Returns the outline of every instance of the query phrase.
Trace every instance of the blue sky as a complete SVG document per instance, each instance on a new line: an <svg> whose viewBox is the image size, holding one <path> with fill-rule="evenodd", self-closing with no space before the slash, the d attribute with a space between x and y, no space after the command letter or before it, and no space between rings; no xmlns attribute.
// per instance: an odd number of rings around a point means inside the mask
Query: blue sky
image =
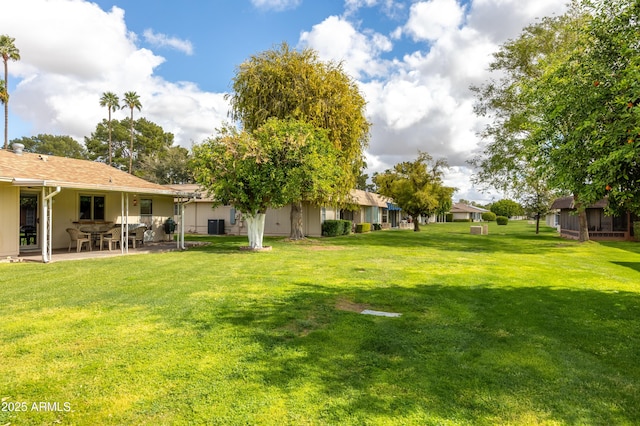
<svg viewBox="0 0 640 426"><path fill-rule="evenodd" d="M429 152L434 158L446 158L451 166L446 175L446 183L459 189L454 197L488 202L495 194L482 193L471 185L468 161L484 144L477 135L487 121L473 114L474 97L468 86L481 84L491 77L487 70L492 55L507 39L516 37L523 27L537 18L563 12L566 6L557 0L187 0L181 2L162 0L25 0L7 2L0 17L0 32L13 36L22 60L9 64L10 112L9 139L43 133L69 135L82 142L106 116L98 101L103 92L137 91L144 106L139 114L174 134L177 143L188 148L211 136L227 118L228 102L224 99L237 66L250 56L285 42L296 48L313 48L323 60L341 61L367 101L367 116L373 126L366 156L370 174L416 157L418 150ZM114 118L124 118L126 111L121 111Z"/></svg>

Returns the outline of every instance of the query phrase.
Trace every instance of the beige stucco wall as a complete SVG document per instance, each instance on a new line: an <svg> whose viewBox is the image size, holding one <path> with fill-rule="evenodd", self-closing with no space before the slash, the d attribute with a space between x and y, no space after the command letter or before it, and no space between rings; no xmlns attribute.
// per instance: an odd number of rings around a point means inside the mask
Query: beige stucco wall
<svg viewBox="0 0 640 426"><path fill-rule="evenodd" d="M17 256L19 252L20 221L19 214L19 188L6 183L0 182L0 258L4 258L10 256Z"/></svg>
<svg viewBox="0 0 640 426"><path fill-rule="evenodd" d="M208 219L223 219L225 223L225 233L232 235L246 235L247 230L245 221L240 220L240 216L236 210L237 219L235 225L231 223L232 206L219 206L214 209L211 202L196 202L184 205L185 213L185 233L208 234ZM290 205L277 209L268 209L265 220L265 230L264 235L271 236L288 236L290 232ZM309 236L321 236L321 207L304 204L303 209L303 232ZM327 215L325 219L332 219L336 217L335 209L326 208ZM179 224L180 219L177 215L175 219Z"/></svg>
<svg viewBox="0 0 640 426"><path fill-rule="evenodd" d="M79 219L79 195L96 195L105 196L105 221L115 223L122 223L122 198L120 192L107 192L64 189L53 197L52 226L52 249L69 248L69 235L65 229L72 227L77 227ZM0 183L0 257L17 256L20 249L20 209L19 204L21 192L26 193L37 194L39 203L38 212L38 246L33 248L41 247L42 229L42 192L41 188L30 189L13 186L9 184ZM153 231L153 241L160 241L170 238L164 233L163 225L167 218L173 216L173 197L158 195L135 195L138 201L134 204L134 194L127 194L129 201L129 208L128 223L144 223L150 226ZM140 216L140 201L141 197L152 199L152 216Z"/></svg>

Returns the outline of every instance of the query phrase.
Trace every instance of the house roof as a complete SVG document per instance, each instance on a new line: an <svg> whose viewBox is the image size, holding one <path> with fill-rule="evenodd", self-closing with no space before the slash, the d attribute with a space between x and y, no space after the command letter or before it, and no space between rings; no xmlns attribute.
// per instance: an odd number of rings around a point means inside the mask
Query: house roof
<svg viewBox="0 0 640 426"><path fill-rule="evenodd" d="M366 191L354 189L350 193L353 203L362 206L374 206L388 208L388 204L391 200L376 193L366 192ZM165 186L181 194L187 194L191 196L195 195L196 197L195 202L213 202L212 198L207 196L207 191L196 184L175 184Z"/></svg>
<svg viewBox="0 0 640 426"><path fill-rule="evenodd" d="M488 210L474 206L463 203L453 203L451 210L450 209L451 213L483 213L488 212Z"/></svg>
<svg viewBox="0 0 640 426"><path fill-rule="evenodd" d="M350 193L354 203L361 206L373 206L386 208L388 207L387 202L391 200L376 193L367 192L362 190L354 189Z"/></svg>
<svg viewBox="0 0 640 426"><path fill-rule="evenodd" d="M555 200L552 204L550 208L553 209L575 209L575 201L573 196L568 196L566 197L562 197ZM603 198L597 202L590 205L588 208L603 208L607 207L608 203L608 198Z"/></svg>
<svg viewBox="0 0 640 426"><path fill-rule="evenodd" d="M17 154L7 150L0 150L0 182L4 181L19 186L41 186L110 191L173 195L174 191L157 184L149 182L135 176L112 167L103 163L62 157L28 153Z"/></svg>

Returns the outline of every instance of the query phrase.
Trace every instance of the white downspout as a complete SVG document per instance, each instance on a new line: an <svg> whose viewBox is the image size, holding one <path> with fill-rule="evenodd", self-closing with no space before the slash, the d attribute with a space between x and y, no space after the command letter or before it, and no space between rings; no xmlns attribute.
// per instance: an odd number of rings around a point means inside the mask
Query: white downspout
<svg viewBox="0 0 640 426"><path fill-rule="evenodd" d="M42 259L43 263L49 263L52 255L52 204L54 196L61 192L61 187L58 187L52 192L47 195L45 193L46 188L42 187L42 207L43 225L41 241L42 249Z"/></svg>

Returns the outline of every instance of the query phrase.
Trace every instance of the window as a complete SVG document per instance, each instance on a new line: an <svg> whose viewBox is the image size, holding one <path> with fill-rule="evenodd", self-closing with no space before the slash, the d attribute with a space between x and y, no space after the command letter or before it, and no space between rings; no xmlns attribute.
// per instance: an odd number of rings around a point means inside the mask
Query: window
<svg viewBox="0 0 640 426"><path fill-rule="evenodd" d="M324 223L326 220L326 209L327 208L323 207L321 209L321 223Z"/></svg>
<svg viewBox="0 0 640 426"><path fill-rule="evenodd" d="M153 204L151 199L141 199L140 202L140 215L143 216L151 216L152 214L152 204Z"/></svg>
<svg viewBox="0 0 640 426"><path fill-rule="evenodd" d="M105 220L105 196L89 195L80 195L79 212L79 220Z"/></svg>

